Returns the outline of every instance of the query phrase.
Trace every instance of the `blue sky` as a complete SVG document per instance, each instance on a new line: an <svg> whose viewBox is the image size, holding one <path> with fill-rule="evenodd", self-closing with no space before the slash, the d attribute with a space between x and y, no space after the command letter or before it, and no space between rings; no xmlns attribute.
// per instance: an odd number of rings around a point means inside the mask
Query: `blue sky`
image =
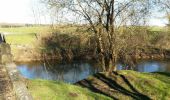
<svg viewBox="0 0 170 100"><path fill-rule="evenodd" d="M43 9L37 4L38 0L0 0L0 23L4 22L5 23L50 23L50 22L49 18L50 19L47 15L46 11L44 9L44 12L40 11L37 12L37 9ZM151 20L149 21L150 25L155 25L162 26L166 24L167 22L168 21L164 18L162 18L163 14L159 13L156 13L154 14L155 16L149 19ZM36 14L34 17L33 10L34 10Z"/></svg>

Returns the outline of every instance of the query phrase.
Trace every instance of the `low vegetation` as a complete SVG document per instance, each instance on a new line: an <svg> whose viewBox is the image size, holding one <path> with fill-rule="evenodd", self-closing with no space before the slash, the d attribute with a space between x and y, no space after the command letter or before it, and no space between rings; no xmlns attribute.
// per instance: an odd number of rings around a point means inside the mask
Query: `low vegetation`
<svg viewBox="0 0 170 100"><path fill-rule="evenodd" d="M55 59L58 61L71 61L74 59L99 60L100 63L100 61L98 54L98 50L95 36L94 35L89 28L90 27L85 25L79 26L81 25L59 25L54 27L44 26L24 27L4 28L0 28L0 31L5 33L7 43L11 44L12 53L14 56L14 60L17 61L27 61L44 59L44 57L49 58ZM128 28L132 30L124 30L124 32L120 35L118 40L119 44L119 48L118 50L119 56L124 55L129 55L135 54L139 56L136 58L151 58L152 54L154 54L155 53L146 52L148 48L152 48L157 49L162 52L162 54L159 54L153 58L165 58L162 56L164 50L168 50L170 49L169 45L170 43L169 42L170 38L169 33L166 27L146 27L148 28L140 27L130 27ZM126 60L130 58L131 60L131 57L124 58L120 57L117 57L122 60ZM105 43L108 41L102 41ZM132 33L128 31L133 31ZM138 57L140 56L138 55L142 56L144 57ZM21 53L22 51L22 55L20 55ZM27 60L24 58L28 58ZM144 56L147 55L148 57ZM166 55L165 52L164 55ZM102 36L105 37L107 36Z"/></svg>

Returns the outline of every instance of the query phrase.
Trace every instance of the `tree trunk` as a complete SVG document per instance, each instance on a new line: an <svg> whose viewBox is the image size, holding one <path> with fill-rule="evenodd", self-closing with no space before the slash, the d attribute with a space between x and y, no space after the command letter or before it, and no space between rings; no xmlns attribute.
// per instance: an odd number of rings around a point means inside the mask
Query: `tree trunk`
<svg viewBox="0 0 170 100"><path fill-rule="evenodd" d="M103 46L102 39L102 22L99 27L98 34L97 38L98 36L98 43L100 51L99 52L100 57L102 66L102 69L105 73L106 69L105 58ZM99 19L100 21L101 23L101 19Z"/></svg>
<svg viewBox="0 0 170 100"><path fill-rule="evenodd" d="M101 63L102 69L105 73L106 71L106 69L105 58L103 54L101 54Z"/></svg>

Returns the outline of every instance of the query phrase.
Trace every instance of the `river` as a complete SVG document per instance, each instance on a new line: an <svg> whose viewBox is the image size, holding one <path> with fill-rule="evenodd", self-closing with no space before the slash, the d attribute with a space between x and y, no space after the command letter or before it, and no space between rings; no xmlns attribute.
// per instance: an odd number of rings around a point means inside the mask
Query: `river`
<svg viewBox="0 0 170 100"><path fill-rule="evenodd" d="M39 79L56 80L63 81L69 83L74 83L88 77L90 75L92 75L100 71L99 65L92 62L78 61L77 62L67 63L68 64L62 63L63 64L51 63L36 62L28 63L17 63L17 67L18 69L24 77L31 79ZM141 72L170 72L170 60L159 61L155 60L141 60L143 61L138 61L138 62L133 69L129 69L132 70L133 70ZM127 69L122 66L122 64L118 63L117 66L117 70L123 70Z"/></svg>

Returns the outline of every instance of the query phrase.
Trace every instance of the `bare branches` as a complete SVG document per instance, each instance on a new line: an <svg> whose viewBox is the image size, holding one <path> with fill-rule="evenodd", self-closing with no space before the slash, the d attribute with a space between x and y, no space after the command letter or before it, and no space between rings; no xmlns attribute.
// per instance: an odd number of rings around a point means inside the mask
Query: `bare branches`
<svg viewBox="0 0 170 100"><path fill-rule="evenodd" d="M110 67L114 66L116 61L119 50L124 46L119 44L121 39L120 40L119 34L120 34L118 29L127 25L126 23L128 23L128 25L131 25L130 21L134 21L129 19L131 19L136 16L141 14L137 14L139 13L146 13L148 11L144 11L142 12L142 10L145 10L145 6L135 6L141 4L142 5L143 2L146 3L147 0L47 0L52 7L56 7L69 10L71 14L72 13L75 13L81 16L78 17L81 18L85 18L85 19L89 24L91 28L95 34L97 46L98 50L99 48L99 53L98 53L101 57L103 65L104 65L103 68L104 70L106 66L110 68ZM138 11L133 9L133 6L137 7ZM103 61L106 57L108 61ZM104 62L110 62L106 64ZM142 14L145 15L147 14ZM139 16L142 17L144 16ZM133 11L133 15L132 13Z"/></svg>

